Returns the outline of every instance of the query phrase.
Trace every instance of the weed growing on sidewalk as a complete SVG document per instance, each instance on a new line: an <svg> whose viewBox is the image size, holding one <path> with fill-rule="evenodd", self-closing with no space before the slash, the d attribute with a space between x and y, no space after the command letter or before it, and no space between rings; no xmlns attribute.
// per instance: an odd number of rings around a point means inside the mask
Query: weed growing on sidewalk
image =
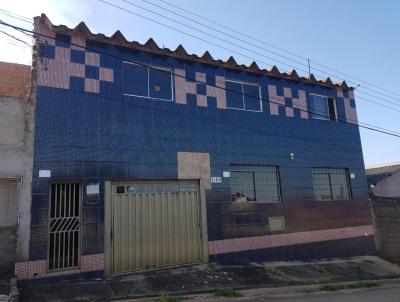
<svg viewBox="0 0 400 302"><path fill-rule="evenodd" d="M320 286L320 290L325 291L336 291L346 289L353 289L366 288L370 288L380 286L376 283L374 282L370 282L366 281L368 282L358 282L346 284L327 284L321 287Z"/></svg>
<svg viewBox="0 0 400 302"><path fill-rule="evenodd" d="M226 297L241 297L242 295L238 292L233 289L229 288L224 288L220 289L217 289L214 293L215 296Z"/></svg>
<svg viewBox="0 0 400 302"><path fill-rule="evenodd" d="M183 300L179 297L173 296L171 296L167 293L162 293L153 301L158 302L179 302Z"/></svg>

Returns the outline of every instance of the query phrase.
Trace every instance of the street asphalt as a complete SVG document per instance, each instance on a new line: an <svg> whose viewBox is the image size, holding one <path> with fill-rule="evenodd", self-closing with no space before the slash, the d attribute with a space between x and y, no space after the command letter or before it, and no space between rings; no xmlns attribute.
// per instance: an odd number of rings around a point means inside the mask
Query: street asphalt
<svg viewBox="0 0 400 302"><path fill-rule="evenodd" d="M367 289L351 290L346 290L334 292L321 292L309 294L294 295L283 297L278 297L264 296L234 299L221 299L220 301L257 302L265 301L270 302L337 302L335 301L345 302L400 302L400 284L395 285L385 286Z"/></svg>

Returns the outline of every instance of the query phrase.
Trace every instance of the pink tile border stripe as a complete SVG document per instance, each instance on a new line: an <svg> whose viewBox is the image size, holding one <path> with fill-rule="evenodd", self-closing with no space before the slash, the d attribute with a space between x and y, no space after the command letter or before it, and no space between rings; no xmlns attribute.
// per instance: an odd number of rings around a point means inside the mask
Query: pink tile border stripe
<svg viewBox="0 0 400 302"><path fill-rule="evenodd" d="M329 229L313 231L302 232L282 234L251 237L230 239L211 241L208 243L209 255L214 255L224 253L236 252L260 249L308 243L332 240L352 238L371 235L375 235L375 230L373 225L364 225L362 226L349 227L343 228Z"/></svg>
<svg viewBox="0 0 400 302"><path fill-rule="evenodd" d="M81 256L81 268L76 270L67 270L62 272L54 273L50 273L46 272L47 264L46 260L42 260L19 262L15 262L15 274L18 279L31 279L63 275L67 275L75 273L79 273L95 271L104 270L104 254L94 254L92 255L85 255Z"/></svg>

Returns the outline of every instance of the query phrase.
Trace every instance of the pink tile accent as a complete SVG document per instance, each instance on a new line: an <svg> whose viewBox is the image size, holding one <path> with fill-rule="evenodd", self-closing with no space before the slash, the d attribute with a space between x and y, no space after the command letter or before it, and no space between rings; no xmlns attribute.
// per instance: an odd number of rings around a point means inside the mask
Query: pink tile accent
<svg viewBox="0 0 400 302"><path fill-rule="evenodd" d="M185 77L186 75L185 70L181 69L174 69L175 77L175 91L176 103L183 104L187 104L186 97L187 93L195 94L197 98L197 106L207 107L207 96L216 97L217 101L217 108L222 109L226 109L226 105L227 103L226 99L225 82L225 77L221 76L216 76L216 86L221 87L221 88L213 87L215 86L206 85L206 96L202 95L197 95L197 87L195 82L186 81ZM206 83L206 74L204 73L196 72L195 75L196 81L203 83Z"/></svg>
<svg viewBox="0 0 400 302"><path fill-rule="evenodd" d="M196 72L195 75L196 81L201 83L198 84L204 83L205 85L206 81L206 74L204 73Z"/></svg>
<svg viewBox="0 0 400 302"><path fill-rule="evenodd" d="M186 81L185 77L186 75L185 70L181 69L176 69L174 70L175 76L175 93L176 103L183 104L187 104L186 93L196 94L197 90L196 89L196 83Z"/></svg>
<svg viewBox="0 0 400 302"><path fill-rule="evenodd" d="M43 42L46 41L50 45L55 45L55 41L54 39L56 35L55 32L51 31L48 27L48 26L44 24L41 20L38 20L35 17L34 24L34 31L40 34L42 34L52 38L47 38L42 36L38 36L39 41ZM36 17L38 18L40 19L40 17Z"/></svg>
<svg viewBox="0 0 400 302"><path fill-rule="evenodd" d="M70 85L70 76L85 77L85 68L83 64L73 63L70 62L70 49L56 46L55 49L55 59L48 59L44 58L38 61L38 85L51 87L58 88L69 89Z"/></svg>
<svg viewBox="0 0 400 302"><path fill-rule="evenodd" d="M214 255L223 253L236 252L284 246L315 242L342 239L353 238L371 235L375 235L375 230L373 225L364 225L362 226L358 226L342 228L330 229L313 231L292 233L241 238L212 241L208 242L209 255Z"/></svg>
<svg viewBox="0 0 400 302"><path fill-rule="evenodd" d="M216 97L217 101L217 108L222 109L226 109L226 105L227 103L226 99L225 82L225 77L221 76L216 76L216 85L214 86L207 85L206 88L206 92L207 96Z"/></svg>
<svg viewBox="0 0 400 302"><path fill-rule="evenodd" d="M96 254L92 255L88 255L82 256L81 261L81 271L84 272L96 271L100 270L104 270L104 254Z"/></svg>
<svg viewBox="0 0 400 302"><path fill-rule="evenodd" d="M346 121L350 123L357 124L358 124L358 119L357 112L356 108L351 107L350 104L350 98L343 98L344 102L346 117Z"/></svg>
<svg viewBox="0 0 400 302"><path fill-rule="evenodd" d="M86 39L83 33L78 33L74 32L71 37L71 49L82 51L85 51L86 43ZM79 46L74 46L77 45ZM79 47L80 46L82 47Z"/></svg>
<svg viewBox="0 0 400 302"><path fill-rule="evenodd" d="M301 110L300 112L301 118L308 119L307 106L306 94L304 90L299 90L298 92L299 98L293 98L292 89L284 86L284 96L277 96L277 89L275 85L268 85L268 91L270 103L269 102L270 110L271 115L279 115L279 107L284 105L285 109L286 117L294 117L294 112L293 107ZM292 107L286 107L285 98L292 98Z"/></svg>
<svg viewBox="0 0 400 302"><path fill-rule="evenodd" d="M39 260L35 261L17 262L15 264L15 275L16 275L18 279L30 279L42 277L45 277L47 273L46 272L46 260Z"/></svg>
<svg viewBox="0 0 400 302"><path fill-rule="evenodd" d="M90 65L99 67L100 65L100 55L97 53L89 52L85 52L85 63L86 65Z"/></svg>
<svg viewBox="0 0 400 302"><path fill-rule="evenodd" d="M46 260L38 260L34 261L16 262L15 265L15 274L19 280L24 279L30 279L46 277L54 275L52 273L48 273ZM104 254L94 254L92 255L85 255L81 256L81 268L78 270L81 272L86 272L104 270ZM67 270L62 272L58 272L57 274L65 275L72 274L78 271L74 270L71 271Z"/></svg>
<svg viewBox="0 0 400 302"><path fill-rule="evenodd" d="M270 85L269 83L268 87L268 91L270 103L269 102L270 108L270 113L273 115L279 115L279 111L278 109L280 105L284 106L285 104L285 98L277 95L277 89L275 85Z"/></svg>
<svg viewBox="0 0 400 302"><path fill-rule="evenodd" d="M99 79L103 81L113 82L113 80L114 70L112 69L101 67L100 66L99 73Z"/></svg>
<svg viewBox="0 0 400 302"><path fill-rule="evenodd" d="M307 109L308 111L307 105L306 92L303 90L299 90L298 93L299 98L292 98L292 100L293 108L297 108L301 110L300 112L301 118L306 119L308 119L308 114Z"/></svg>
<svg viewBox="0 0 400 302"><path fill-rule="evenodd" d="M337 88L337 97L343 98L344 94L343 93L343 89L339 88Z"/></svg>
<svg viewBox="0 0 400 302"><path fill-rule="evenodd" d="M208 106L207 97L206 95L197 95L197 106L206 107Z"/></svg>
<svg viewBox="0 0 400 302"><path fill-rule="evenodd" d="M100 89L100 81L95 79L85 79L84 84L84 88L86 92L99 93Z"/></svg>
<svg viewBox="0 0 400 302"><path fill-rule="evenodd" d="M291 98L292 98L292 92L291 88L284 87L284 97Z"/></svg>

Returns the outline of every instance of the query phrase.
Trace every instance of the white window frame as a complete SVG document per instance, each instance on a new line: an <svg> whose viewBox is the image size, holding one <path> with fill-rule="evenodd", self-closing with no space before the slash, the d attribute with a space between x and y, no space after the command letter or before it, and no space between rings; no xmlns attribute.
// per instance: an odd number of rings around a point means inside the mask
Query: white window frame
<svg viewBox="0 0 400 302"><path fill-rule="evenodd" d="M312 102L313 102L312 96L317 96L322 97L326 99L326 106L328 106L328 114L329 112L329 103L328 99L331 98L334 100L334 106L335 120L333 121L337 121L338 119L337 103L337 99L334 97L329 96L325 95L310 93L309 95ZM328 121L332 121L330 118L330 116L324 117L319 114L315 113L316 112L311 112L311 115L312 119L324 120ZM314 108L314 103L312 103L312 108Z"/></svg>
<svg viewBox="0 0 400 302"><path fill-rule="evenodd" d="M143 65L127 61L124 61L121 63L126 64L131 64L133 65L145 67L147 70L147 96L136 95L132 94L123 93L124 96L127 96L136 97L154 100L159 100L171 102L174 102L174 90L173 73L172 68L171 68L160 66L143 64ZM171 97L170 99L150 97L150 69L156 69L170 72L171 82ZM123 78L123 73L122 76Z"/></svg>
<svg viewBox="0 0 400 302"><path fill-rule="evenodd" d="M237 83L241 84L242 91L242 95L243 109L239 108L227 107L227 109L237 110L253 112L263 112L262 96L261 85L256 83L243 81L233 80L229 79L225 79L225 82ZM247 85L256 86L258 87L259 95L260 110L249 110L245 108L244 91L243 85ZM226 84L225 87L226 89Z"/></svg>

